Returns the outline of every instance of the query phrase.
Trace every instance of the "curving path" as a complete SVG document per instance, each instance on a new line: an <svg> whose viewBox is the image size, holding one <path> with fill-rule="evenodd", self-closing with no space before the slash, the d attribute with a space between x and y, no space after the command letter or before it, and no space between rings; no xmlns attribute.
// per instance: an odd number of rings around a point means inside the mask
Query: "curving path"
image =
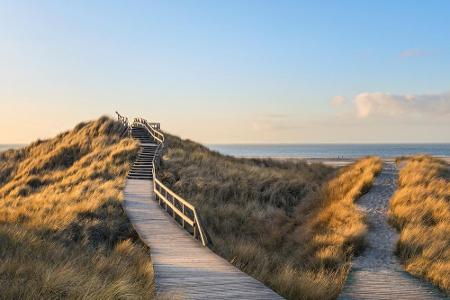
<svg viewBox="0 0 450 300"><path fill-rule="evenodd" d="M373 186L370 191L358 200L358 207L367 213L369 228L367 237L368 247L363 253L354 260L352 268L342 293L338 299L448 299L432 285L405 272L394 252L398 234L395 229L388 224L387 213L390 199L396 189L397 171L395 163L385 161L385 165L380 175L376 178Z"/></svg>

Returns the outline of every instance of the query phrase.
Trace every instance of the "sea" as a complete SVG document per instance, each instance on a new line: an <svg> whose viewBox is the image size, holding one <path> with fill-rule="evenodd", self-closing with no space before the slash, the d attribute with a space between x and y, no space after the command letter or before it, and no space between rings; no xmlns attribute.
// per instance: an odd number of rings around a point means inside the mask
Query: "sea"
<svg viewBox="0 0 450 300"><path fill-rule="evenodd" d="M211 144L205 145L208 147L223 154L241 157L263 157L286 158L356 158L371 155L377 155L385 158L403 156L418 154L427 154L440 157L445 156L450 156L450 143L437 143L435 144ZM0 152L10 149L17 149L26 145L20 144L0 144Z"/></svg>
<svg viewBox="0 0 450 300"><path fill-rule="evenodd" d="M26 146L23 144L0 144L0 152L1 152L11 149L16 149Z"/></svg>
<svg viewBox="0 0 450 300"><path fill-rule="evenodd" d="M206 145L211 149L219 152L223 154L241 157L263 157L286 158L356 158L371 155L375 155L386 158L419 154L428 154L434 156L450 156L450 143L439 143L434 144L212 144Z"/></svg>

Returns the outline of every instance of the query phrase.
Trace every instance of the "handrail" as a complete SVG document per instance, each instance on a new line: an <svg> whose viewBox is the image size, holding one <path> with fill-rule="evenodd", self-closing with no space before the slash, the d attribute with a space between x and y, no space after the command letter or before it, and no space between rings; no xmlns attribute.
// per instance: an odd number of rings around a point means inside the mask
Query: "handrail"
<svg viewBox="0 0 450 300"><path fill-rule="evenodd" d="M131 128L127 117L121 115L119 112L115 111L116 115L117 113L118 121L124 125L126 129L122 134L122 136L124 136L126 132L129 137L131 134Z"/></svg>
<svg viewBox="0 0 450 300"><path fill-rule="evenodd" d="M152 160L153 189L160 206L163 206L169 213L169 207L174 219L179 222L182 227L190 233L191 233L186 227L187 224L192 228L193 232L192 233L195 239L199 239L204 246L208 245L209 241L200 221L196 208L190 203L174 192L161 182L156 176L156 159L160 159L164 145L165 136L160 130L160 123L150 123L146 120L142 118L134 118L134 122L145 128L157 142L157 147L155 155Z"/></svg>
<svg viewBox="0 0 450 300"><path fill-rule="evenodd" d="M160 123L148 123L147 120L146 120L142 118L135 118L135 122L141 123L144 127L146 127L149 132L160 144L164 143L164 140L165 138L163 133L159 131L160 125Z"/></svg>

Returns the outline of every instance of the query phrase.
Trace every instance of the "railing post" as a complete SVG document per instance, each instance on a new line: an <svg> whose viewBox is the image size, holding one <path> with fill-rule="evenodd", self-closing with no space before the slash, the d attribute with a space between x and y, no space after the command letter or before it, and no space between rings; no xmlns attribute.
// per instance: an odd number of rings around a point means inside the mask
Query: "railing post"
<svg viewBox="0 0 450 300"><path fill-rule="evenodd" d="M168 199L168 194L167 190L164 190L165 194L165 198ZM168 206L166 202L165 203L166 211L168 211Z"/></svg>
<svg viewBox="0 0 450 300"><path fill-rule="evenodd" d="M183 202L182 204L182 212L184 216L185 214L185 206ZM185 222L183 217L182 220L182 227L185 228Z"/></svg>
<svg viewBox="0 0 450 300"><path fill-rule="evenodd" d="M174 196L173 198L173 195L171 195L172 203L174 208L176 208ZM172 215L175 220L176 218L176 216L175 211L176 210L172 209Z"/></svg>

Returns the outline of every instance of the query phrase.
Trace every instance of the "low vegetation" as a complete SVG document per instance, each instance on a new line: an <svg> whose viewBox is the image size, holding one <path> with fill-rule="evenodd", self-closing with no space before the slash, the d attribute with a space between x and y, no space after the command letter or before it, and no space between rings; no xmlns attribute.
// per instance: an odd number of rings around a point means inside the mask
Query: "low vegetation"
<svg viewBox="0 0 450 300"><path fill-rule="evenodd" d="M400 238L397 245L397 254L403 261L407 271L416 276L426 278L437 285L448 294L450 293L450 166L443 161L427 156L418 156L399 160L401 170L399 176L399 186L390 203L390 219L392 223L400 232Z"/></svg>
<svg viewBox="0 0 450 300"><path fill-rule="evenodd" d="M381 160L374 157L365 158L347 167L337 170L321 164L308 164L299 160L241 159L221 155L193 142L168 135L166 142L166 151L158 174L167 185L194 204L199 210L205 226L213 241L213 250L230 261L239 268L270 286L276 291L289 299L331 299L337 296L346 278L352 256L364 247L364 237L367 231L362 213L354 206L354 201L371 186L375 175L381 170Z"/></svg>
<svg viewBox="0 0 450 300"><path fill-rule="evenodd" d="M80 124L71 131L60 134L56 138L44 141L38 141L22 149L0 153L0 299L59 299L63 298L90 299L138 298L153 298L153 271L147 248L138 239L121 207L122 192L125 176L138 150L138 146L133 140L120 138L123 128L119 123L104 117L96 121Z"/></svg>

